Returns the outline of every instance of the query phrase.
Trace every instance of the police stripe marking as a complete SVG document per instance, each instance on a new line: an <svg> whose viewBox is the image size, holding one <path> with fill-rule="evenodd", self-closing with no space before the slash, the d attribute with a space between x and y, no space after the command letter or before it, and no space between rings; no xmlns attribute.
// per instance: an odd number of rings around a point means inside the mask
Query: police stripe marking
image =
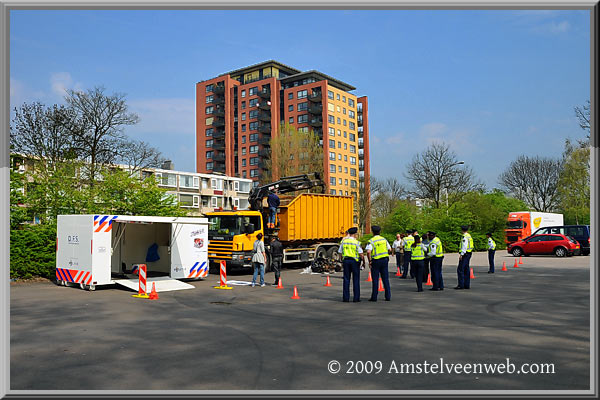
<svg viewBox="0 0 600 400"><path fill-rule="evenodd" d="M203 273L206 262L203 262L200 267L199 267L197 272L196 277L199 277L201 273Z"/></svg>
<svg viewBox="0 0 600 400"><path fill-rule="evenodd" d="M69 270L65 270L67 275L69 276L70 280L70 282L73 282L73 279Z"/></svg>
<svg viewBox="0 0 600 400"><path fill-rule="evenodd" d="M199 262L196 262L190 270L190 272L188 276L188 278L191 278L193 276L195 268L196 268L197 265L198 267Z"/></svg>

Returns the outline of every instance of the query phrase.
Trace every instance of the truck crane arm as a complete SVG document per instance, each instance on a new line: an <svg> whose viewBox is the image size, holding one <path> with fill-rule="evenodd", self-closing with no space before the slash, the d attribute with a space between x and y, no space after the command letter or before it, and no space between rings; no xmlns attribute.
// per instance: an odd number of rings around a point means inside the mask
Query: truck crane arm
<svg viewBox="0 0 600 400"><path fill-rule="evenodd" d="M300 190L309 189L320 186L323 190L324 184L318 172L314 173L284 177L275 182L253 188L249 195L250 210L260 211L262 208L262 201L264 197L268 196L269 192L275 190L279 193L283 194Z"/></svg>

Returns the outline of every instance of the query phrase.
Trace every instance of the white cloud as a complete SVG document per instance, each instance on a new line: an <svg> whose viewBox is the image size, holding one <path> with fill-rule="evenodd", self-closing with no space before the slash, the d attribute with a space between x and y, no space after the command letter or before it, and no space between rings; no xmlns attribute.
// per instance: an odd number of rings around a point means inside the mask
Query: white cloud
<svg viewBox="0 0 600 400"><path fill-rule="evenodd" d="M514 22L518 25L528 27L533 32L540 34L560 34L569 31L571 27L570 23L566 20L561 20L561 16L564 16L564 12L557 10L522 10L512 13L515 17Z"/></svg>
<svg viewBox="0 0 600 400"><path fill-rule="evenodd" d="M140 118L140 123L130 129L133 131L143 133L159 133L167 135L173 133L195 135L195 98L158 98L156 99L132 100L128 102L130 110L138 114Z"/></svg>
<svg viewBox="0 0 600 400"><path fill-rule="evenodd" d="M80 82L74 82L73 78L69 72L59 72L51 74L50 81L51 89L54 94L62 99L65 95L68 89L79 91L83 90Z"/></svg>

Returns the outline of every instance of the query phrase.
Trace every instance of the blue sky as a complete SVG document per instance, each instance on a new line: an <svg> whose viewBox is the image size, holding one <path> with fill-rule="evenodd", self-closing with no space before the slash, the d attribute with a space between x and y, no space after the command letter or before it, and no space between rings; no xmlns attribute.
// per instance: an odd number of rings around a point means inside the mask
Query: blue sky
<svg viewBox="0 0 600 400"><path fill-rule="evenodd" d="M369 96L372 176L400 178L414 154L425 149L432 141L445 141L467 165L471 166L488 188L498 187L497 176L519 155L560 156L565 138L579 139L585 135L578 125L572 108L590 99L590 15L588 10L476 11L451 10L319 11L64 11L18 11L10 11L10 96L12 108L26 102L61 103L65 88L84 89L103 84L109 92L125 92L131 109L139 114L142 123L126 129L129 135L151 143L174 161L176 170L193 171L195 167L195 83L238 68L273 59L302 70L315 69L356 86L355 94Z"/></svg>

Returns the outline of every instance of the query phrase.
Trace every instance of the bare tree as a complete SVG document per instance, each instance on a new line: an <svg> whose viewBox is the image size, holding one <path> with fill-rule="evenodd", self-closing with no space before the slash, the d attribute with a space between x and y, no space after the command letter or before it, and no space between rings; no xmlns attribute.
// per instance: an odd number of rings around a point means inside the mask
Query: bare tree
<svg viewBox="0 0 600 400"><path fill-rule="evenodd" d="M536 157L530 157L522 155L510 164L510 166L499 177L500 184L510 192L517 198L525 202L536 211L546 212L550 212L555 210L559 204L558 182L562 171L562 166L563 162L560 159Z"/></svg>
<svg viewBox="0 0 600 400"><path fill-rule="evenodd" d="M159 168L165 160L164 158L158 150L147 143L143 141L135 140L124 141L119 150L119 155L118 155L120 162L129 166L132 173L149 167Z"/></svg>
<svg viewBox="0 0 600 400"><path fill-rule="evenodd" d="M371 211L374 221L380 221L392 213L397 206L400 200L406 198L408 191L405 186L400 183L397 178L393 177L384 180L372 177L371 180L371 198L372 206Z"/></svg>
<svg viewBox="0 0 600 400"><path fill-rule="evenodd" d="M473 170L469 167L458 167L464 163L458 161L456 154L451 151L448 144L435 142L422 153L415 155L412 161L407 167L407 171L404 176L413 184L411 194L419 198L431 200L436 208L440 208L442 193L452 190L454 194L452 198L454 202L461 198L461 194L476 190L482 190L484 185L480 182L476 180Z"/></svg>
<svg viewBox="0 0 600 400"><path fill-rule="evenodd" d="M588 99L587 105L579 106L574 107L575 114L579 121L580 127L587 132L587 144L584 143L582 144L589 145L590 135L590 119L591 121L590 108L591 104Z"/></svg>
<svg viewBox="0 0 600 400"><path fill-rule="evenodd" d="M81 124L81 130L76 133L76 139L77 149L87 162L88 177L92 186L97 174L98 168L105 164L114 162L118 158L120 149L126 140L122 131L125 126L139 123L139 117L134 113L129 112L125 99L125 95L118 93L107 95L104 87L98 86L85 92L69 90L65 98L66 102L75 112Z"/></svg>

